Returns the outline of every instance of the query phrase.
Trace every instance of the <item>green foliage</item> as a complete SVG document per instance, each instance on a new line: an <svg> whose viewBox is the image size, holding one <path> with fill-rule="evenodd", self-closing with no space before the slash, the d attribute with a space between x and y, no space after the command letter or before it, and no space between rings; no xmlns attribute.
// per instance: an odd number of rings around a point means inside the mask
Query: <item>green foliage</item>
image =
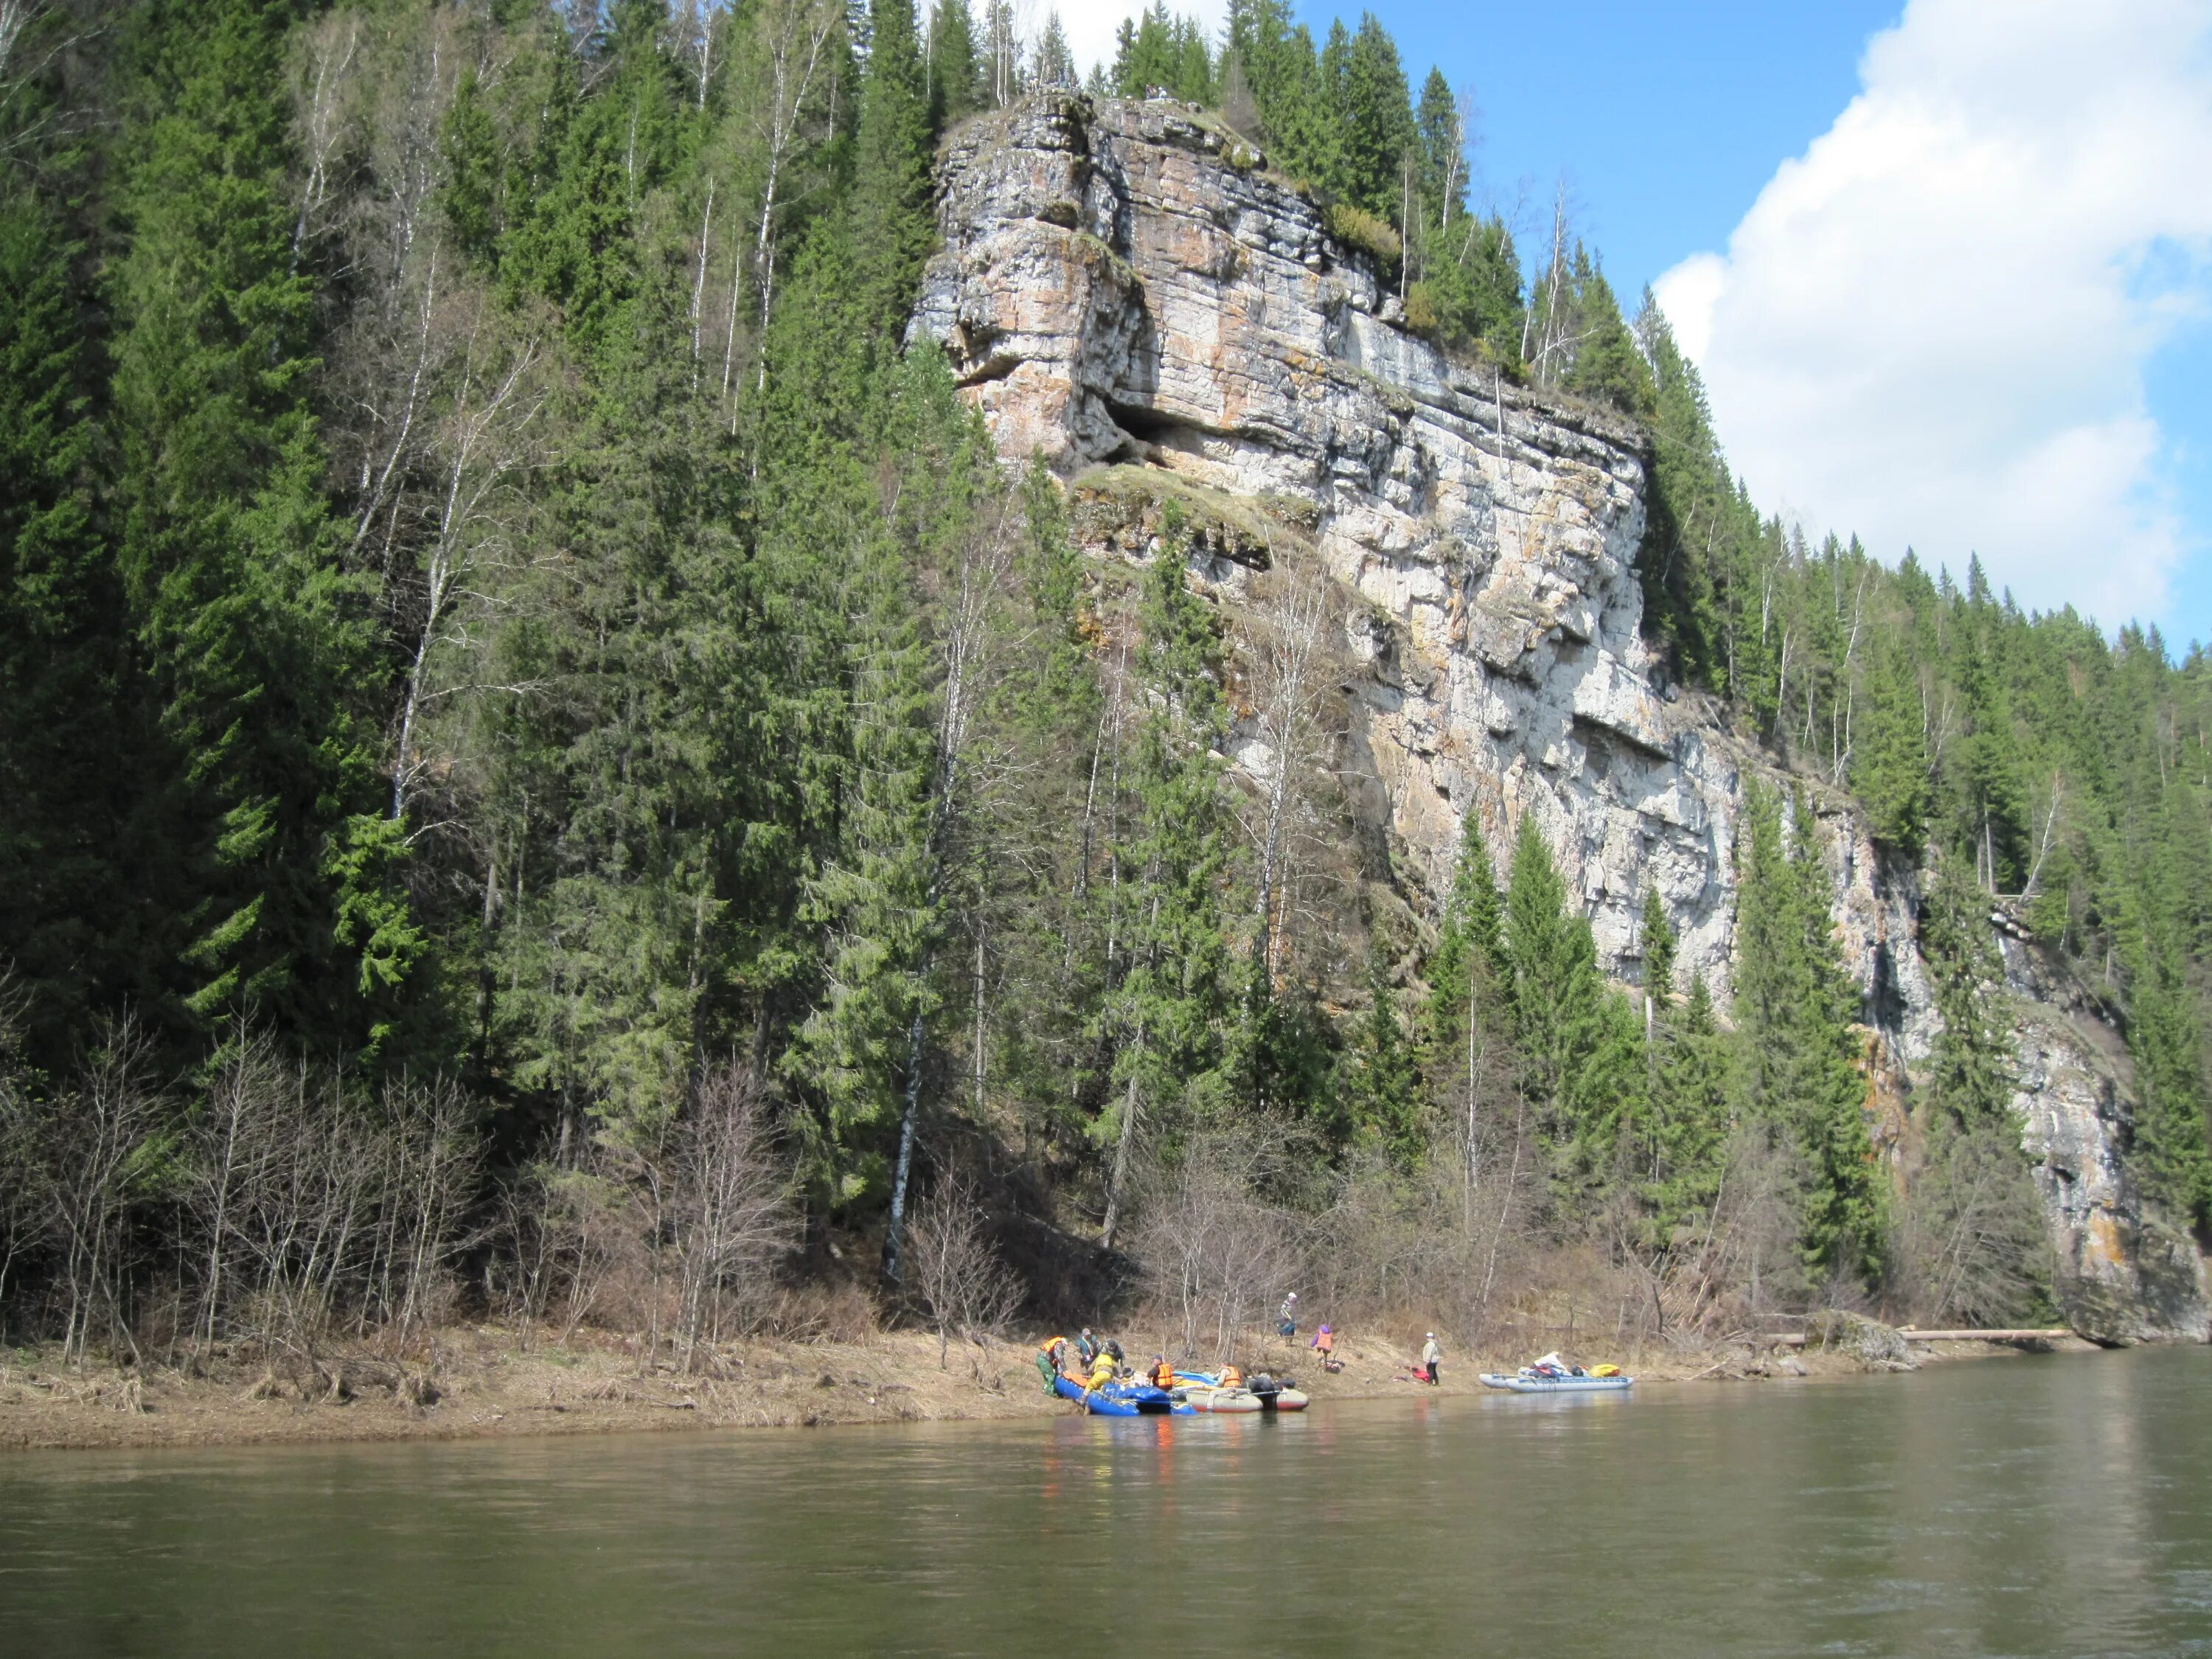
<svg viewBox="0 0 2212 1659"><path fill-rule="evenodd" d="M164 730L176 757L165 809L177 850L175 908L194 935L181 951L183 1006L203 1020L247 1006L276 1010L309 1029L343 1029L342 988L353 977L336 960L332 895L322 877L325 848L346 818L374 800L374 727L361 717L378 684L373 642L322 495L324 459L307 396L313 283L298 270L284 179L288 156L282 106L268 94L281 81L289 8L267 0L225 0L215 6L149 7L135 19L132 106L143 116L118 147L117 201L131 233L107 286L117 328L112 351L118 556L125 605L163 707Z"/></svg>
<svg viewBox="0 0 2212 1659"><path fill-rule="evenodd" d="M1670 1007L1674 995L1674 968L1678 944L1656 884L1646 884L1638 934L1643 962L1641 981L1647 1002L1656 1011Z"/></svg>
<svg viewBox="0 0 2212 1659"><path fill-rule="evenodd" d="M1626 1142L1632 1181L1646 1214L1650 1243L1664 1249L1691 1243L1709 1218L1720 1194L1738 1084L1739 1048L1720 1028L1703 975L1694 976L1679 1008L1668 1007L1656 1023L1652 1081Z"/></svg>
<svg viewBox="0 0 2212 1659"><path fill-rule="evenodd" d="M1771 1133L1794 1145L1810 1172L1799 1248L1816 1274L1869 1277L1878 1265L1885 1224L1882 1190L1863 1113L1867 1087L1859 1070L1860 1044L1854 1028L1857 998L1842 968L1828 913L1829 881L1820 854L1817 822L1802 799L1791 803L1786 835L1783 801L1770 790L1755 783L1747 788L1737 840L1738 969L1735 1012L1745 1043L1744 1082L1747 1111Z"/></svg>
<svg viewBox="0 0 2212 1659"><path fill-rule="evenodd" d="M1188 103L1211 104L1215 97L1214 68L1204 30L1194 18L1173 16L1163 0L1156 0L1135 21L1124 20L1117 32L1115 57L1108 76L1117 95L1142 100L1157 88Z"/></svg>
<svg viewBox="0 0 2212 1659"><path fill-rule="evenodd" d="M1527 1088L1547 1133L1588 1166L1607 1156L1630 1103L1637 1072L1637 1024L1623 1001L1607 988L1599 970L1589 920L1571 908L1550 850L1532 814L1522 817L1504 907L1503 943L1507 991Z"/></svg>
<svg viewBox="0 0 2212 1659"><path fill-rule="evenodd" d="M2203 963L2212 943L2212 659L2072 615L2026 616L1971 565L1962 582L1762 520L1718 449L1701 383L1651 304L1628 326L1596 258L1562 227L1530 282L1506 225L1469 198L1462 111L1434 71L1413 101L1397 50L1372 15L1315 38L1281 0L1234 0L1222 47L1158 4L1129 26L1112 74L1121 89L1212 103L1383 271L1416 330L1485 368L1619 410L1650 435L1645 621L1674 675L1712 690L1781 763L1854 789L1887 860L1936 861L1922 932L1945 1030L1923 1080L1928 1153L1895 1217L1868 1141L1856 994L1840 970L1814 820L1754 788L1742 819L1734 1030L1698 976L1679 988L1668 915L1648 882L1639 935L1645 1010L1605 983L1590 928L1525 811L1503 896L1474 812L1428 960L1341 963L1325 926L1267 959L1225 763L1235 672L1215 611L1187 581L1188 509L1236 527L1255 509L1180 485L1143 574L1077 555L1059 483L1002 469L940 355L903 340L932 228L931 149L945 126L1007 93L1011 7L906 1L773 0L714 11L713 54L657 0L592 8L146 0L0 99L0 916L40 1063L89 1046L103 1017L143 1009L182 1074L235 1015L355 1067L465 1072L518 1145L659 1134L727 1056L762 1081L819 1220L872 1225L909 1125L929 1149L981 1137L1092 1212L1133 1103L1146 1145L1169 1156L1238 1115L1313 1152L1310 1191L1351 1158L1415 1191L1449 1145L1472 1172L1525 1102L1553 1200L1536 1224L1659 1257L1704 1248L1744 1158L1796 1183L1781 1208L1814 1281L1907 1262L1945 1307L2020 1310L2033 1303L2020 1158L2004 1149L2010 1058L1985 923L1997 908L2062 956L2126 1032L2137 1082L2130 1166L2170 1218L2212 1223ZM1993 1240L1965 1273L1933 1241Z"/></svg>
<svg viewBox="0 0 2212 1659"><path fill-rule="evenodd" d="M1930 1108L1960 1128L2007 1121L2013 1083L2009 1019L2001 987L2002 966L1991 945L1986 899L1973 890L1953 860L1939 859L1920 921L1919 939L1933 985L1937 1014L1942 1022L1929 1065Z"/></svg>
<svg viewBox="0 0 2212 1659"><path fill-rule="evenodd" d="M1347 1058L1348 1073L1345 1085L1356 1135L1401 1168L1413 1167L1425 1149L1426 1139L1419 1106L1419 1085L1413 1049L1399 1015L1396 994L1380 952L1370 952L1367 975L1369 1012L1359 1030L1358 1041Z"/></svg>
<svg viewBox="0 0 2212 1659"><path fill-rule="evenodd" d="M1112 1018L1121 1040L1114 1074L1116 1084L1133 1082L1144 1101L1168 1110L1170 1128L1215 1114L1227 1103L1234 1075L1224 1036L1232 1006L1231 908L1225 889L1232 867L1231 821L1221 786L1218 746L1225 732L1225 713L1213 666L1219 644L1212 616L1185 580L1185 538L1179 515L1170 506L1165 539L1146 573L1141 613L1144 642L1138 666L1152 703L1137 733L1129 830L1115 858L1127 882L1118 899L1127 937ZM1109 1115L1099 1127L1118 1133L1119 1119Z"/></svg>
<svg viewBox="0 0 2212 1659"><path fill-rule="evenodd" d="M1470 1012L1492 1001L1511 981L1511 965L1504 951L1504 913L1478 811L1470 810L1466 816L1460 853L1440 923L1437 943L1426 969L1431 994L1423 1024L1430 1069L1439 1073L1461 1061L1460 1051L1468 1045Z"/></svg>
<svg viewBox="0 0 2212 1659"><path fill-rule="evenodd" d="M147 878L144 810L135 782L149 763L147 697L135 668L110 546L95 527L89 357L70 277L74 254L58 207L26 181L0 177L0 288L9 298L0 312L0 933L29 1005L40 1048L56 1048L102 999L144 989L137 953L161 943L134 936L131 889Z"/></svg>
<svg viewBox="0 0 2212 1659"><path fill-rule="evenodd" d="M984 105L981 69L967 0L938 0L930 16L927 61L931 128L939 132Z"/></svg>

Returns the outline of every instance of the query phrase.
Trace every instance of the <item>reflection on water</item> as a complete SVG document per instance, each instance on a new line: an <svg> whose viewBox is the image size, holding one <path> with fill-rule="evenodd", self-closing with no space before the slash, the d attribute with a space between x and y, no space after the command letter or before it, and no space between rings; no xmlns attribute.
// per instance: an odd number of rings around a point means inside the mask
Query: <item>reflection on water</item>
<svg viewBox="0 0 2212 1659"><path fill-rule="evenodd" d="M2193 1350L2005 1360L1843 1382L1650 1389L1635 1397L1398 1399L1314 1410L1297 1419L1231 1416L210 1453L33 1455L0 1460L0 1655L653 1655L1063 1652L1108 1644L1167 1651L1376 1654L2212 1654L2212 1356Z"/></svg>

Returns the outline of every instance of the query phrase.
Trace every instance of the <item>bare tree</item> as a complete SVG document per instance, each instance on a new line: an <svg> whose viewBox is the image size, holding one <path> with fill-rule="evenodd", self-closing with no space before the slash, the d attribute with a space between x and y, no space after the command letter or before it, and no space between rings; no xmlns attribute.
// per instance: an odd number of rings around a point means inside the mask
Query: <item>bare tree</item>
<svg viewBox="0 0 2212 1659"><path fill-rule="evenodd" d="M2002 1121L1939 1130L1906 1192L1897 1251L1905 1295L1917 1315L1941 1322L2008 1325L2026 1317L2051 1273L2051 1245L2032 1176L2013 1124Z"/></svg>
<svg viewBox="0 0 2212 1659"><path fill-rule="evenodd" d="M22 1019L30 999L8 970L0 970L0 1342L5 1341L8 1279L16 1261L43 1248L53 1218L46 1191L39 1133L41 1115L23 1067L20 1047Z"/></svg>
<svg viewBox="0 0 2212 1659"><path fill-rule="evenodd" d="M478 1188L483 1146L475 1125L476 1106L450 1079L403 1080L386 1088L383 1096L385 1159L380 1206L389 1218L383 1246L388 1281L396 1274L398 1288L386 1291L385 1304L400 1340L430 1311L428 1297L465 1242L465 1214Z"/></svg>
<svg viewBox="0 0 2212 1659"><path fill-rule="evenodd" d="M426 700L440 694L431 683L433 652L441 644L466 642L455 634L452 614L457 597L465 591L477 542L494 524L487 507L503 480L526 459L522 440L544 402L543 393L528 388L538 355L535 340L494 349L498 357L487 372L479 368L473 332L464 358L453 406L440 428L436 448L446 477L431 517L431 534L422 558L419 627L407 670L393 759L392 818L404 817L410 788L422 766L416 750L417 723Z"/></svg>
<svg viewBox="0 0 2212 1659"><path fill-rule="evenodd" d="M1330 737L1323 720L1330 596L1328 580L1316 558L1286 556L1262 587L1246 626L1257 715L1252 755L1260 796L1245 809L1246 827L1260 860L1255 901L1258 925L1255 944L1267 984L1274 985L1296 878L1300 842L1317 827L1314 801L1326 782Z"/></svg>
<svg viewBox="0 0 2212 1659"><path fill-rule="evenodd" d="M78 1085L55 1096L40 1115L37 1164L46 1204L48 1229L60 1252L68 1303L62 1348L64 1363L85 1364L95 1321L105 1320L110 1340L118 1337L135 1346L122 1301L128 1208L152 1176L151 1140L161 1118L162 1101L152 1081L152 1048L149 1035L128 1016L108 1025Z"/></svg>
<svg viewBox="0 0 2212 1659"><path fill-rule="evenodd" d="M970 1184L955 1173L939 1180L933 1190L915 1206L908 1231L907 1283L927 1310L939 1341L940 1370L945 1366L951 1336L957 1332L970 1339L1001 1331L1020 1308L1020 1285L1001 1260L989 1237L988 1220Z"/></svg>
<svg viewBox="0 0 2212 1659"><path fill-rule="evenodd" d="M678 1329L683 1370L692 1370L699 1345L719 1342L726 1312L748 1296L757 1297L767 1268L796 1245L797 1233L788 1177L775 1157L771 1132L760 1088L751 1070L730 1063L708 1071L670 1138L669 1210L678 1261Z"/></svg>
<svg viewBox="0 0 2212 1659"><path fill-rule="evenodd" d="M1267 1160L1264 1148L1250 1139L1220 1135L1200 1138L1186 1147L1178 1163L1153 1171L1140 1214L1139 1250L1156 1288L1172 1298L1181 1322L1183 1355L1201 1352L1201 1330L1210 1325L1212 1352L1218 1362L1230 1362L1249 1317L1290 1273L1293 1262L1288 1217L1257 1196L1256 1183Z"/></svg>
<svg viewBox="0 0 2212 1659"><path fill-rule="evenodd" d="M102 15L96 6L54 4L51 0L0 0L0 157L49 139L64 124L82 119L72 115L64 101L52 99L24 109L21 94L100 26L91 21Z"/></svg>

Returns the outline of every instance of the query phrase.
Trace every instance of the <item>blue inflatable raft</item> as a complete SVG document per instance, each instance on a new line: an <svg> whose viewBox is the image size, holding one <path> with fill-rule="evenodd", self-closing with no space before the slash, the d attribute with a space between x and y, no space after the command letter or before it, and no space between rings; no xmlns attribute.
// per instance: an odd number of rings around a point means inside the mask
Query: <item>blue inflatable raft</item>
<svg viewBox="0 0 2212 1659"><path fill-rule="evenodd" d="M1095 1392L1087 1392L1080 1382L1062 1375L1054 1380L1054 1391L1064 1398L1081 1404L1091 1414L1121 1417L1192 1414L1192 1407L1175 1401L1170 1394L1148 1383L1135 1382L1111 1383Z"/></svg>

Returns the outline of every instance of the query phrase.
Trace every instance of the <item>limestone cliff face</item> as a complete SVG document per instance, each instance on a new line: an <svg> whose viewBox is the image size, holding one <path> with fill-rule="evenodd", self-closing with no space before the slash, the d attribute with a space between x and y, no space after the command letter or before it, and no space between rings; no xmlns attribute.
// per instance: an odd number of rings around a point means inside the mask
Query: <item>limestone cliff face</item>
<svg viewBox="0 0 2212 1659"><path fill-rule="evenodd" d="M1608 971L1634 979L1644 891L1655 884L1680 937L1683 971L1701 971L1724 1000L1731 981L1733 839L1745 779L1772 763L1729 732L1709 700L1664 686L1640 633L1644 440L1616 417L1540 398L1443 356L1407 331L1368 259L1329 235L1321 210L1267 172L1251 147L1187 106L1051 93L960 130L940 157L940 251L929 265L914 331L940 341L1008 458L1041 454L1073 484L1088 540L1142 554L1157 523L1141 502L1177 494L1192 511L1212 584L1232 604L1246 572L1293 548L1310 550L1352 596L1343 651L1354 660L1350 761L1370 774L1365 799L1401 860L1434 882L1448 872L1466 813L1479 813L1496 848L1532 813L1589 915ZM2021 1028L2021 1113L2082 1327L2110 1340L2205 1333L2204 1297L2193 1250L2149 1238L2125 1171L2125 1069L2077 1014L2038 1000ZM1820 810L1847 962L1865 990L1875 1078L1900 1078L1927 1054L1938 1025L1916 941L1917 878L1884 865L1844 798L1830 790ZM2016 991L2045 994L2026 946L2008 941ZM1894 1138L1875 1087L1874 1133Z"/></svg>

